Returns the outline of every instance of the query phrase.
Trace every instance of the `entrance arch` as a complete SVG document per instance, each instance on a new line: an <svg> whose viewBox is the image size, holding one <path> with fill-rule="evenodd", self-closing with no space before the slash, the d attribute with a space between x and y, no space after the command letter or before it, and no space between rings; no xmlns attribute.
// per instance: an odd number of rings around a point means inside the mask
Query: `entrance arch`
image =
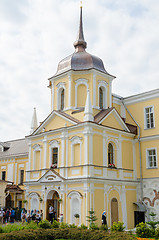
<svg viewBox="0 0 159 240"><path fill-rule="evenodd" d="M59 201L59 195L57 191L53 190L52 190L48 193L47 197L46 212L46 219L49 220L49 207L50 203L51 205L54 209L55 215L55 220L58 220L60 211L60 205L58 199Z"/></svg>
<svg viewBox="0 0 159 240"><path fill-rule="evenodd" d="M113 225L113 222L118 222L118 200L115 198L114 197L111 201L111 225Z"/></svg>

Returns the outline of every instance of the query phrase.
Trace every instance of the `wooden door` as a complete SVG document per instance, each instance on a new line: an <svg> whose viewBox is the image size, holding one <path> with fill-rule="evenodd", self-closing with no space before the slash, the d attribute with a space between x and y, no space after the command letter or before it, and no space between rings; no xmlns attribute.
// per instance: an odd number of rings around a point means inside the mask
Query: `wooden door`
<svg viewBox="0 0 159 240"><path fill-rule="evenodd" d="M118 202L116 198L113 198L111 201L111 225L113 225L113 222L118 222Z"/></svg>

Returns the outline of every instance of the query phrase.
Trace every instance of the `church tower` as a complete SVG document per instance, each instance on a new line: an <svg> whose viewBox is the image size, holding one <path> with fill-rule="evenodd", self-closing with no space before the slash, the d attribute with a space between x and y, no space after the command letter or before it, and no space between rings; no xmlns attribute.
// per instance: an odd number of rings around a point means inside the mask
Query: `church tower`
<svg viewBox="0 0 159 240"><path fill-rule="evenodd" d="M74 43L74 47L75 49L74 53L60 61L58 65L57 71L55 75L49 79L49 86L51 90L51 110L58 110L66 112L71 115L73 111L84 111L87 95L89 89L90 99L92 104L93 110L94 115L102 109L112 108L112 81L115 77L111 75L106 71L102 60L101 59L86 52L87 44L84 38L83 28L82 11L82 7L80 7L80 19L79 28L78 32L77 39Z"/></svg>

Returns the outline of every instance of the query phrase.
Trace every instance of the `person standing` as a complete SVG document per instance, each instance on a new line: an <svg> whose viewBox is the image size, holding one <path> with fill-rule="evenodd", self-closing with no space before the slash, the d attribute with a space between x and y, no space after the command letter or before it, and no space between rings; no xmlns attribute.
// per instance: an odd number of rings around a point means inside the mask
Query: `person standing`
<svg viewBox="0 0 159 240"><path fill-rule="evenodd" d="M13 223L14 223L15 217L15 210L11 208L10 222Z"/></svg>
<svg viewBox="0 0 159 240"><path fill-rule="evenodd" d="M1 208L0 213L0 224L3 224L3 215L4 213L3 208Z"/></svg>
<svg viewBox="0 0 159 240"><path fill-rule="evenodd" d="M10 211L8 207L5 214L5 220L7 224L9 221Z"/></svg>
<svg viewBox="0 0 159 240"><path fill-rule="evenodd" d="M53 219L54 209L51 205L50 203L49 206L49 219L52 225Z"/></svg>
<svg viewBox="0 0 159 240"><path fill-rule="evenodd" d="M104 211L102 215L102 225L107 225L106 215L106 211Z"/></svg>

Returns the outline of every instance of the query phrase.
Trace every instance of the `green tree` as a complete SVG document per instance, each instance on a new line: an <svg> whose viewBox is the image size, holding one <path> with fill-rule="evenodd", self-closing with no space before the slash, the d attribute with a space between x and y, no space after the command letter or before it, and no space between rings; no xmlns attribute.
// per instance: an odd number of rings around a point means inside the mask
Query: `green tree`
<svg viewBox="0 0 159 240"><path fill-rule="evenodd" d="M95 210L94 212L92 208L89 212L88 210L89 214L90 215L85 217L87 217L87 221L90 223L90 227L94 225L96 220L97 220L97 217L95 215Z"/></svg>

